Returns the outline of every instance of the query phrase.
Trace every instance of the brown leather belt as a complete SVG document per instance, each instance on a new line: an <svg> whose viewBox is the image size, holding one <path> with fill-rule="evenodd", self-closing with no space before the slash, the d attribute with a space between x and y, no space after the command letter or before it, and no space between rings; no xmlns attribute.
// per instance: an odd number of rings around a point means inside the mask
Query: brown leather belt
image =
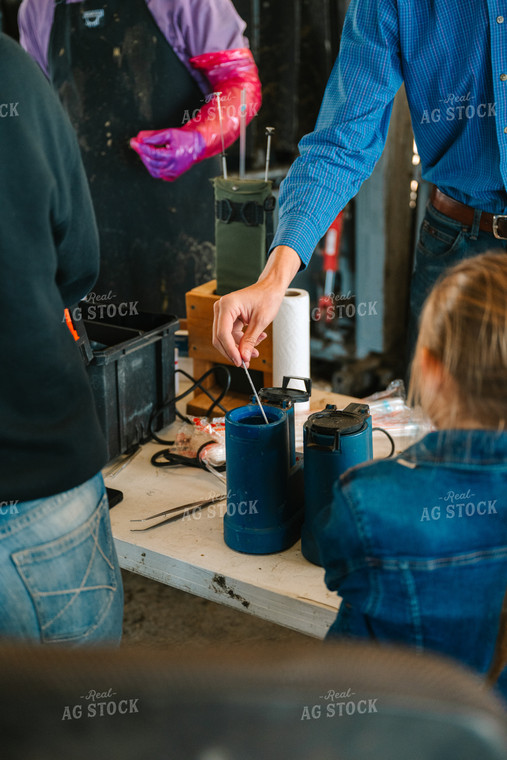
<svg viewBox="0 0 507 760"><path fill-rule="evenodd" d="M434 208L444 215L469 227L473 225L475 209L467 205L453 199L442 192L434 186L430 195L430 201ZM498 239L507 239L507 215L493 214L483 211L481 214L479 228L484 231L494 235Z"/></svg>

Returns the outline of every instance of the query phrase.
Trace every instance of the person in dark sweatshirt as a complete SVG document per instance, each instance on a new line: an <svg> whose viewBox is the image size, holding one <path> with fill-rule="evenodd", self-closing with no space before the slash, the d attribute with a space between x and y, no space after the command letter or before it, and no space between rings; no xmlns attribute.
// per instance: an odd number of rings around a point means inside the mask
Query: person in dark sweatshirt
<svg viewBox="0 0 507 760"><path fill-rule="evenodd" d="M64 320L64 310L84 297L93 287L99 268L98 236L91 200L75 134L54 92L41 71L15 41L0 35L0 420L0 637L76 645L108 641L118 643L122 634L123 588L111 532L107 498L101 472L106 460L106 447L81 355Z"/></svg>

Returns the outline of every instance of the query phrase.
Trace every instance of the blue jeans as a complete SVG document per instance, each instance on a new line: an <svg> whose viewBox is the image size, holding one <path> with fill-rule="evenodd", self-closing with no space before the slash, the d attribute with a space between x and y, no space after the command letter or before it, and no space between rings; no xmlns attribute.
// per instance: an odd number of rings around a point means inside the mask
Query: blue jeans
<svg viewBox="0 0 507 760"><path fill-rule="evenodd" d="M420 314L425 300L436 281L445 270L462 260L490 250L507 250L507 240L497 240L493 234L479 230L480 212L476 212L474 223L470 228L440 213L429 202L421 227L415 257L415 267L411 283L408 349L408 358L412 358L417 338Z"/></svg>
<svg viewBox="0 0 507 760"><path fill-rule="evenodd" d="M123 590L120 570L111 532L108 502L102 475L100 473L82 485L51 497L16 504L0 513L0 637L19 638L50 644L80 645L102 643L118 644L121 638L123 611Z"/></svg>

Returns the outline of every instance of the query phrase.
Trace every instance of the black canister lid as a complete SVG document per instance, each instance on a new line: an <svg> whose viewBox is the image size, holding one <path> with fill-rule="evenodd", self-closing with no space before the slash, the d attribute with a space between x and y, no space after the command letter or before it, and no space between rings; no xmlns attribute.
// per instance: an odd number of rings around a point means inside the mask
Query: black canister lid
<svg viewBox="0 0 507 760"><path fill-rule="evenodd" d="M261 401L281 407L290 407L293 405L294 401L290 393L283 389L278 387L274 387L270 388L262 388L259 392L259 396Z"/></svg>
<svg viewBox="0 0 507 760"><path fill-rule="evenodd" d="M345 410L337 410L336 405L327 405L325 410L311 414L305 424L306 429L313 433L332 437L352 434L358 432L363 428L365 421L369 414L369 406L361 404L350 404Z"/></svg>
<svg viewBox="0 0 507 760"><path fill-rule="evenodd" d="M259 395L262 401L278 405L283 407L284 405L289 407L296 403L304 402L310 399L311 393L311 378L289 377L283 376L283 387L277 387L263 388L259 391ZM288 383L292 380L302 380L305 384L305 390L296 389L287 387Z"/></svg>

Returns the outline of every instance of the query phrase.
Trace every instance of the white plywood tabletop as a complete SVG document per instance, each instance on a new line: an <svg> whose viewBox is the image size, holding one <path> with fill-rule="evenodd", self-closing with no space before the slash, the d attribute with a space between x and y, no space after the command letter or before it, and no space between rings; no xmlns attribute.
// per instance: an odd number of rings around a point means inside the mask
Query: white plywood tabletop
<svg viewBox="0 0 507 760"><path fill-rule="evenodd" d="M176 521L143 532L133 532L130 528L143 526L143 523L130 523L132 519L144 518L172 507L225 493L225 485L209 472L193 468L156 468L150 464L150 457L163 446L149 442L114 478L105 474L106 484L123 492L124 500L111 510L111 520L118 556L122 567L191 593L235 608L313 636L323 638L335 618L340 601L336 594L329 592L324 583L324 571L305 560L300 551L300 542L284 552L271 555L245 555L229 549L223 541L223 516L227 507L224 501ZM353 398L315 391L312 397L312 411L323 408L328 403L335 403L341 409ZM165 432L164 437L170 436L170 429ZM298 417L299 429L303 419Z"/></svg>

